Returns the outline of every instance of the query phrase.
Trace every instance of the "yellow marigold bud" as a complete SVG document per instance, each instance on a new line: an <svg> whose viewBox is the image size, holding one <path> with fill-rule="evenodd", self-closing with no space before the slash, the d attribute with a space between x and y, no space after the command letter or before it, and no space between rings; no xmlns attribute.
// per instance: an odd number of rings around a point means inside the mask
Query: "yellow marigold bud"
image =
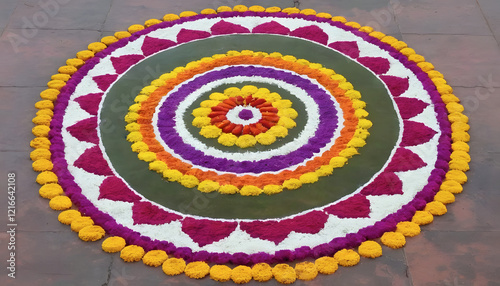
<svg viewBox="0 0 500 286"><path fill-rule="evenodd" d="M239 190L236 186L227 184L229 185L223 185L219 188L218 192L222 194L234 194L238 192Z"/></svg>
<svg viewBox="0 0 500 286"><path fill-rule="evenodd" d="M461 184L457 182L452 180L447 180L449 181L444 181L441 185L440 190L444 191L448 191L454 194L461 193L463 190L463 188Z"/></svg>
<svg viewBox="0 0 500 286"><path fill-rule="evenodd" d="M416 211L415 215L413 216L412 221L413 222L419 225L424 225L429 224L433 222L433 215L427 211Z"/></svg>
<svg viewBox="0 0 500 286"><path fill-rule="evenodd" d="M334 169L335 168L331 165L323 165L318 169L314 172L319 176L327 176L332 174Z"/></svg>
<svg viewBox="0 0 500 286"><path fill-rule="evenodd" d="M161 265L168 259L168 256L166 252L162 250L153 250L148 252L144 255L142 259L144 264L149 266L156 267L157 267Z"/></svg>
<svg viewBox="0 0 500 286"><path fill-rule="evenodd" d="M265 194L270 195L279 193L283 191L283 187L280 185L266 185L265 187L264 185L263 191Z"/></svg>
<svg viewBox="0 0 500 286"><path fill-rule="evenodd" d="M358 127L360 128L367 129L371 128L373 124L372 123L370 120L364 119L360 119L358 122Z"/></svg>
<svg viewBox="0 0 500 286"><path fill-rule="evenodd" d="M261 133L256 136L255 137L257 141L258 142L263 145L270 145L276 141L276 136L273 135L268 132L264 133Z"/></svg>
<svg viewBox="0 0 500 286"><path fill-rule="evenodd" d="M85 216L81 216L83 217L75 218L71 223L71 229L76 232L78 232L85 227L94 225L94 224L93 220L89 217Z"/></svg>
<svg viewBox="0 0 500 286"><path fill-rule="evenodd" d="M127 123L129 123L136 122L139 117L140 117L138 113L133 112L129 112L125 117L126 118L124 118Z"/></svg>
<svg viewBox="0 0 500 286"><path fill-rule="evenodd" d="M365 241L358 247L358 251L361 256L368 258L373 258L380 257L382 254L382 247L377 242L373 241Z"/></svg>
<svg viewBox="0 0 500 286"><path fill-rule="evenodd" d="M101 39L101 41L102 43L108 46L118 41L118 38L114 36L106 36Z"/></svg>
<svg viewBox="0 0 500 286"><path fill-rule="evenodd" d="M118 39L121 39L126 38L131 36L131 33L127 31L119 31L115 33L114 36L115 37Z"/></svg>
<svg viewBox="0 0 500 286"><path fill-rule="evenodd" d="M408 56L408 59L411 61L415 61L413 62L418 63L425 62L425 58L421 55L416 54L412 54Z"/></svg>
<svg viewBox="0 0 500 286"><path fill-rule="evenodd" d="M296 111L292 108L285 108L283 109L279 109L278 114L281 117L289 117L287 118L295 119L298 115L297 111Z"/></svg>
<svg viewBox="0 0 500 286"><path fill-rule="evenodd" d="M338 264L345 267L349 266L353 266L359 263L360 259L360 257L358 253L351 249L343 249L335 253L334 257L338 262Z"/></svg>
<svg viewBox="0 0 500 286"><path fill-rule="evenodd" d="M338 268L338 263L333 257L325 256L315 260L315 265L319 273L327 275L329 274L333 274Z"/></svg>
<svg viewBox="0 0 500 286"><path fill-rule="evenodd" d="M447 191L441 191L437 192L434 198L434 200L442 203L446 205L447 204L449 204L455 202L455 197L451 192Z"/></svg>
<svg viewBox="0 0 500 286"><path fill-rule="evenodd" d="M60 91L57 89L46 89L40 93L40 97L43 99L51 100L52 101L56 100L58 95L59 95ZM64 82L63 80L62 82Z"/></svg>
<svg viewBox="0 0 500 286"><path fill-rule="evenodd" d="M277 264L272 270L273 275L278 282L284 284L290 284L295 282L296 280L296 273L294 269L290 266L286 264Z"/></svg>
<svg viewBox="0 0 500 286"><path fill-rule="evenodd" d="M74 220L79 218L81 217L81 213L79 211L75 210L66 210L62 212L61 212L58 217L59 222L60 222L67 225L71 225L71 224Z"/></svg>
<svg viewBox="0 0 500 286"><path fill-rule="evenodd" d="M143 25L137 24L133 24L135 25L131 25L128 29L128 32L132 34L139 31L143 30L145 27Z"/></svg>
<svg viewBox="0 0 500 286"><path fill-rule="evenodd" d="M200 183L198 186L198 190L205 193L209 193L215 191L217 191L220 187L219 183L211 180L205 180L201 182Z"/></svg>
<svg viewBox="0 0 500 286"><path fill-rule="evenodd" d="M30 159L34 161L42 159L50 160L51 156L51 152L47 149L36 149L30 153Z"/></svg>
<svg viewBox="0 0 500 286"><path fill-rule="evenodd" d="M238 147L242 148L246 148L254 146L257 142L257 140L254 136L246 134L239 137L238 138L235 143Z"/></svg>
<svg viewBox="0 0 500 286"><path fill-rule="evenodd" d="M53 183L49 183L42 186L39 191L40 196L47 199L51 199L64 193L62 187L58 184Z"/></svg>
<svg viewBox="0 0 500 286"><path fill-rule="evenodd" d="M198 14L197 13L193 11L184 11L179 14L179 15L181 18L194 16Z"/></svg>
<svg viewBox="0 0 500 286"><path fill-rule="evenodd" d="M416 65L418 66L425 72L427 72L434 69L434 65L428 62L420 62Z"/></svg>
<svg viewBox="0 0 500 286"><path fill-rule="evenodd" d="M461 184L465 184L463 183L467 182L467 177L464 172L457 170L449 170L446 175L446 179L448 180L452 180L456 181Z"/></svg>
<svg viewBox="0 0 500 286"><path fill-rule="evenodd" d="M205 108L202 107L198 108L197 108L192 111L192 115L196 117L200 117L207 116L213 111L209 108Z"/></svg>
<svg viewBox="0 0 500 286"><path fill-rule="evenodd" d="M263 282L267 281L271 279L273 275L271 266L269 264L265 263L257 263L259 264L255 264L252 268L252 276L256 281Z"/></svg>
<svg viewBox="0 0 500 286"><path fill-rule="evenodd" d="M203 278L207 275L209 274L210 268L208 264L206 262L202 261L195 261L197 262L192 262L188 264L187 265L184 271L185 271L186 276L191 277L189 278L199 279Z"/></svg>
<svg viewBox="0 0 500 286"><path fill-rule="evenodd" d="M214 9L206 8L208 9L204 9L199 13L205 15L211 14L215 14L217 13Z"/></svg>
<svg viewBox="0 0 500 286"><path fill-rule="evenodd" d="M102 246L103 251L110 253L115 253L120 251L124 248L126 244L125 240L121 237L117 236L112 236L114 237L109 237L103 241Z"/></svg>
<svg viewBox="0 0 500 286"><path fill-rule="evenodd" d="M121 250L120 254L120 258L121 258L126 262L136 262L141 260L145 253L144 249L142 247L134 245L128 245Z"/></svg>
<svg viewBox="0 0 500 286"><path fill-rule="evenodd" d="M457 132L464 131L462 132L469 131L470 127L467 123L460 122L456 122L451 125L452 131L453 132Z"/></svg>
<svg viewBox="0 0 500 286"><path fill-rule="evenodd" d="M84 241L96 241L101 239L105 236L105 232L103 228L99 226L94 225L92 226L88 226L81 229L78 234L79 238Z"/></svg>
<svg viewBox="0 0 500 286"><path fill-rule="evenodd" d="M217 12L230 12L232 11L231 7L227 6L221 6L217 8Z"/></svg>
<svg viewBox="0 0 500 286"><path fill-rule="evenodd" d="M134 102L139 103L146 101L149 97L148 96L144 94L139 94L141 95L136 96L134 100Z"/></svg>
<svg viewBox="0 0 500 286"><path fill-rule="evenodd" d="M76 57L81 60L86 61L91 58L94 57L94 52L87 50L83 50L85 51L81 51L76 54Z"/></svg>
<svg viewBox="0 0 500 286"><path fill-rule="evenodd" d="M399 40L392 36L386 36L382 38L381 41L390 45L392 45L392 44L397 42Z"/></svg>
<svg viewBox="0 0 500 286"><path fill-rule="evenodd" d="M427 204L424 210L429 212L430 214L435 215L442 215L446 213L447 211L447 210L446 206L442 203L437 201L434 201Z"/></svg>
<svg viewBox="0 0 500 286"><path fill-rule="evenodd" d="M52 110L54 109L54 105L52 101L48 100L44 100L40 101L39 100L36 104L35 102L35 108L40 109L48 109Z"/></svg>
<svg viewBox="0 0 500 286"><path fill-rule="evenodd" d="M363 27L359 28L359 31L366 33L368 33L368 34L374 31L374 28L373 28L369 26L361 26Z"/></svg>
<svg viewBox="0 0 500 286"><path fill-rule="evenodd" d="M32 163L32 166L33 170L37 172L50 171L53 169L53 165L51 161L46 159L38 159Z"/></svg>
<svg viewBox="0 0 500 286"><path fill-rule="evenodd" d="M163 21L169 22L167 21L173 21L181 18L178 15L174 14L166 14L165 16L164 14Z"/></svg>
<svg viewBox="0 0 500 286"><path fill-rule="evenodd" d="M129 123L131 124L127 124L125 128L128 132L135 132L140 130L140 125L136 123Z"/></svg>
<svg viewBox="0 0 500 286"><path fill-rule="evenodd" d="M419 225L413 222L405 221L397 223L397 227L396 232L398 232L408 237L413 237L419 234L420 234L421 230Z"/></svg>
<svg viewBox="0 0 500 286"><path fill-rule="evenodd" d="M155 161L156 159L156 154L154 152L150 152L148 151L146 152L141 152L138 154L138 158L143 161L150 162Z"/></svg>
<svg viewBox="0 0 500 286"><path fill-rule="evenodd" d="M139 132L130 132L127 136L127 141L132 142L138 142L143 140L143 137L141 133Z"/></svg>
<svg viewBox="0 0 500 286"><path fill-rule="evenodd" d="M53 172L49 171L44 171L37 176L36 182L41 185L49 184L52 183L56 183L58 182L58 178L57 177Z"/></svg>
<svg viewBox="0 0 500 286"><path fill-rule="evenodd" d="M252 270L249 266L239 265L232 270L231 274L231 278L235 283L240 284L249 283L252 278Z"/></svg>
<svg viewBox="0 0 500 286"><path fill-rule="evenodd" d="M286 127L278 125L276 125L272 127L265 133L275 137L282 138L286 137L288 134L288 130ZM259 142L260 144L260 141Z"/></svg>
<svg viewBox="0 0 500 286"><path fill-rule="evenodd" d="M273 107L280 109L291 108L292 104L293 103L289 100L279 100L272 103Z"/></svg>
<svg viewBox="0 0 500 286"><path fill-rule="evenodd" d="M233 7L233 11L242 12L244 12L248 10L248 8L244 5L237 5Z"/></svg>
<svg viewBox="0 0 500 286"><path fill-rule="evenodd" d="M457 170L462 171L464 172L469 170L470 169L469 165L465 160L457 159L455 160L451 160L449 163L449 168L452 170Z"/></svg>
<svg viewBox="0 0 500 286"><path fill-rule="evenodd" d="M385 245L391 248L395 249L403 247L406 243L406 241L405 237L402 233L396 232L387 232L383 234L381 238L381 242Z"/></svg>
<svg viewBox="0 0 500 286"><path fill-rule="evenodd" d="M177 170L167 169L163 171L163 177L167 179L169 181L179 181L183 176L183 174L179 171Z"/></svg>
<svg viewBox="0 0 500 286"><path fill-rule="evenodd" d="M358 148L365 146L366 144L365 140L364 140L360 138L354 138L349 142L348 142L347 146L349 147L353 147Z"/></svg>
<svg viewBox="0 0 500 286"><path fill-rule="evenodd" d="M67 74L63 74L59 73L51 76L51 80L59 80L65 82L67 82L71 77L71 75ZM68 63L70 60L74 60L72 59L68 59L67 62L67 65L72 65ZM78 59L73 59L75 60L82 61L80 62L84 63L82 60ZM78 68L81 66L77 66L73 65Z"/></svg>
<svg viewBox="0 0 500 286"><path fill-rule="evenodd" d="M161 23L163 21L156 19L150 19L146 21L144 26L146 27L150 27L157 24Z"/></svg>
<svg viewBox="0 0 500 286"><path fill-rule="evenodd" d="M408 47L408 46L405 42L401 41L397 41L397 42L391 44L391 46L400 51L401 50Z"/></svg>
<svg viewBox="0 0 500 286"><path fill-rule="evenodd" d="M298 279L306 281L314 280L313 279L317 277L318 271L314 263L305 261L307 262L305 262L297 263L295 267L295 271Z"/></svg>
<svg viewBox="0 0 500 286"><path fill-rule="evenodd" d="M453 155L458 151L462 152L466 154L468 158L468 161L466 162L470 162L470 156L466 153L470 151L470 148L468 144L464 142L454 142L452 145L452 150L454 151L451 156L453 156L450 158L454 159Z"/></svg>
<svg viewBox="0 0 500 286"><path fill-rule="evenodd" d="M300 188L302 186L302 182L298 179L293 178L291 179L285 180L283 184L283 187L287 189L292 190Z"/></svg>
<svg viewBox="0 0 500 286"><path fill-rule="evenodd" d="M415 51L411 48L407 48L409 47L405 48L404 48L399 51L404 55L408 57L413 54L415 54Z"/></svg>
<svg viewBox="0 0 500 286"><path fill-rule="evenodd" d="M199 183L199 182L198 178L192 175L183 175L182 178L180 178L179 182L184 186L188 188L192 188L196 187Z"/></svg>
<svg viewBox="0 0 500 286"><path fill-rule="evenodd" d="M184 272L186 265L185 261L181 258L169 258L163 263L162 268L163 272L168 275L171 276L178 275Z"/></svg>
<svg viewBox="0 0 500 286"><path fill-rule="evenodd" d="M265 10L265 8L261 6L257 5L253 5L255 6L251 6L248 8L250 11L257 12L264 12Z"/></svg>
<svg viewBox="0 0 500 286"><path fill-rule="evenodd" d="M155 171L162 174L163 172L163 171L167 169L167 164L165 162L161 161L154 161L149 164L149 170Z"/></svg>
<svg viewBox="0 0 500 286"><path fill-rule="evenodd" d="M308 172L310 173L306 173L300 176L299 180L303 183L301 184L308 184L317 182L318 180L319 179L317 174L313 172Z"/></svg>
<svg viewBox="0 0 500 286"><path fill-rule="evenodd" d="M313 9L304 9L300 11L300 14L309 15L316 15L316 11Z"/></svg>
<svg viewBox="0 0 500 286"><path fill-rule="evenodd" d="M362 26L358 23L353 21L348 21L350 22L346 22L345 25L352 27L356 29L362 28L360 27Z"/></svg>
<svg viewBox="0 0 500 286"><path fill-rule="evenodd" d="M281 10L281 8L276 6L271 7L266 8L266 10L265 11L269 13L273 13L280 12Z"/></svg>
<svg viewBox="0 0 500 286"><path fill-rule="evenodd" d="M213 125L209 125L207 126L203 126L200 131L199 134L207 138L215 138L219 137L222 133L222 130L219 128Z"/></svg>
<svg viewBox="0 0 500 286"><path fill-rule="evenodd" d="M66 62L66 63L68 66L72 66L76 68L80 68L85 63L82 59L74 58L72 59L68 59ZM69 80L69 75L65 74L60 74L59 79L65 81ZM55 77L54 79L56 79ZM62 79L63 78L65 79Z"/></svg>
<svg viewBox="0 0 500 286"><path fill-rule="evenodd" d="M89 44L87 48L91 51L95 53L99 52L103 50L107 47L104 43L99 42L96 42Z"/></svg>
<svg viewBox="0 0 500 286"><path fill-rule="evenodd" d="M50 123L52 119L53 118L47 115L39 115L32 119L32 121L33 123L39 125L50 126Z"/></svg>
<svg viewBox="0 0 500 286"><path fill-rule="evenodd" d="M339 156L347 158L350 158L355 155L359 154L356 148L350 147L343 150L339 153Z"/></svg>
<svg viewBox="0 0 500 286"><path fill-rule="evenodd" d="M231 146L235 145L236 141L237 141L238 137L230 133L223 133L218 139L218 141L221 145L226 146Z"/></svg>
<svg viewBox="0 0 500 286"><path fill-rule="evenodd" d="M331 19L332 17L332 15L328 13L320 12L321 13L317 13L316 16L320 18L322 18Z"/></svg>
<svg viewBox="0 0 500 286"><path fill-rule="evenodd" d="M448 115L448 118L451 123L458 122L468 123L468 117L461 113L457 113L452 113Z"/></svg>
<svg viewBox="0 0 500 286"><path fill-rule="evenodd" d="M221 282L225 282L230 280L231 279L231 275L232 269L225 265L215 265L211 267L210 272L210 278L216 281Z"/></svg>
<svg viewBox="0 0 500 286"><path fill-rule="evenodd" d="M51 145L51 143L47 138L43 137L36 137L38 138L34 138L30 143L30 146L33 148L40 149L38 148L45 149L49 149Z"/></svg>
<svg viewBox="0 0 500 286"><path fill-rule="evenodd" d="M360 99L361 97L361 95L359 91L354 90L350 90L346 92L345 95L346 96L352 100L356 99Z"/></svg>
<svg viewBox="0 0 500 286"><path fill-rule="evenodd" d="M378 39L381 39L385 37L386 35L383 33L378 31L374 31L374 32L369 33L369 35Z"/></svg>
<svg viewBox="0 0 500 286"><path fill-rule="evenodd" d="M132 144L131 147L132 151L138 153L149 151L149 149L148 145L144 142L140 141L142 142L137 142Z"/></svg>
<svg viewBox="0 0 500 286"><path fill-rule="evenodd" d="M240 194L244 196L255 196L260 195L263 191L262 189L256 186L250 185L246 185L242 187L240 191Z"/></svg>
<svg viewBox="0 0 500 286"><path fill-rule="evenodd" d="M346 23L347 21L344 17L340 16L335 16L331 18L331 20L337 22Z"/></svg>

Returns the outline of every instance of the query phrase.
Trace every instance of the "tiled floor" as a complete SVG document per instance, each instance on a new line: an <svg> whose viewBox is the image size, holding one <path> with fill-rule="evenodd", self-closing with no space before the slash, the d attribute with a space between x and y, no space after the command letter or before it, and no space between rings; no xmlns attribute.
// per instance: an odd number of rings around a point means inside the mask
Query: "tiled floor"
<svg viewBox="0 0 500 286"><path fill-rule="evenodd" d="M456 196L458 201L448 207L449 213L423 229L423 234L409 239L406 248L398 250L384 249L384 256L374 260L363 259L359 265L351 268L342 268L334 275L322 276L311 282L296 282L297 285L500 285L500 196L496 179L500 172L500 131L498 127L500 100L500 0L376 0L371 1L355 0L271 0L267 1L233 0L140 1L122 0L1 0L0 5L0 120L4 122L0 138L0 181L2 186L7 186L7 172L17 172L17 218L19 225L17 235L17 279L11 279L6 276L7 236L5 232L0 233L1 285L216 285L214 281L207 278L197 281L182 277L167 277L158 269L153 269L140 263L126 264L116 255L105 254L100 249L100 243L82 243L70 229L57 222L56 213L49 208L46 200L40 198L29 158L32 123L31 119L35 112L34 105L49 78L69 58L92 42L135 23L186 10L198 11L205 7L212 8L223 5L233 6L237 4L289 7L295 5L346 17L363 25L369 25L405 41L444 74L465 106L471 127L471 169L464 193ZM6 226L6 195L0 199L0 222ZM265 284L275 285L273 281Z"/></svg>

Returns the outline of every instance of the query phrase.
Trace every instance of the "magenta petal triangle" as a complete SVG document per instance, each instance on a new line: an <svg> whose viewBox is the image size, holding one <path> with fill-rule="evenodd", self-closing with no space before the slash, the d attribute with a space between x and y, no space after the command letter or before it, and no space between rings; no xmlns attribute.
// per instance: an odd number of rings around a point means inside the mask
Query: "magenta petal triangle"
<svg viewBox="0 0 500 286"><path fill-rule="evenodd" d="M141 48L141 49L143 53L146 57L155 53L176 45L176 43L172 41L164 39L160 39L147 36L146 36L144 40L144 42Z"/></svg>
<svg viewBox="0 0 500 286"><path fill-rule="evenodd" d="M374 179L374 181L364 188L361 192L361 194L366 195L378 196L383 195L388 195L403 194L402 187L403 187L402 182L396 174L387 172L383 172L378 176Z"/></svg>
<svg viewBox="0 0 500 286"><path fill-rule="evenodd" d="M406 120L404 122L404 128L402 141L401 146L413 146L422 144L427 142L432 139L437 132L423 124L423 123Z"/></svg>
<svg viewBox="0 0 500 286"><path fill-rule="evenodd" d="M217 23L213 25L211 29L212 35L221 35L225 34L244 33L250 33L250 31L246 28L240 25L235 24L227 22L222 20Z"/></svg>
<svg viewBox="0 0 500 286"><path fill-rule="evenodd" d="M120 74L124 72L130 68L130 67L138 62L143 59L144 59L144 55L122 55L124 56L116 57L112 57L111 60L113 66L118 74Z"/></svg>
<svg viewBox="0 0 500 286"><path fill-rule="evenodd" d="M388 165L386 169L387 172L400 172L404 171L415 170L427 166L427 165L418 155L411 151L407 149L403 148L399 148L396 152L391 161Z"/></svg>
<svg viewBox="0 0 500 286"><path fill-rule="evenodd" d="M360 194L357 194L345 200L326 208L325 211L330 214L336 215L340 218L356 218L369 217L370 211L370 203L368 199L364 196Z"/></svg>
<svg viewBox="0 0 500 286"><path fill-rule="evenodd" d="M327 34L320 28L316 26L305 26L307 27L302 27L294 30L289 34L292 36L303 38L321 43L325 45L327 44L329 38Z"/></svg>
<svg viewBox="0 0 500 286"><path fill-rule="evenodd" d="M105 179L100 187L100 194L98 199L107 199L115 201L132 202L141 200L141 197L135 193L120 179L114 176Z"/></svg>
<svg viewBox="0 0 500 286"><path fill-rule="evenodd" d="M75 100L80 106L81 108L87 112L92 115L97 115L97 114L99 107L100 102L102 98L103 93L91 93L93 94L89 94L76 98Z"/></svg>
<svg viewBox="0 0 500 286"><path fill-rule="evenodd" d="M390 64L388 60L384 58L378 57L362 57L357 59L359 63L360 63L365 66L371 70L376 74L381 75L379 74L384 74L388 72L390 68Z"/></svg>
<svg viewBox="0 0 500 286"><path fill-rule="evenodd" d="M97 133L97 118L96 116L80 121L73 125L67 128L67 131L74 137L80 141L91 142L89 143L99 144L99 139Z"/></svg>
<svg viewBox="0 0 500 286"><path fill-rule="evenodd" d="M404 78L393 76L385 75L379 77L384 81L392 95L396 97L399 96L405 92L409 87L409 83L408 78Z"/></svg>
<svg viewBox="0 0 500 286"><path fill-rule="evenodd" d="M132 213L133 211L132 217L135 224L147 224L156 225L167 224L173 221L178 220L182 218L181 216L173 213L168 212L154 205L149 202L135 202L132 208Z"/></svg>
<svg viewBox="0 0 500 286"><path fill-rule="evenodd" d="M350 57L355 59L359 57L360 52L357 43L354 41L337 41L339 42L334 42L328 45L330 47Z"/></svg>
<svg viewBox="0 0 500 286"><path fill-rule="evenodd" d="M401 117L404 119L409 119L423 112L423 111L429 104L422 101L418 99L412 98L402 97L398 97L394 99L397 104L400 112Z"/></svg>
<svg viewBox="0 0 500 286"><path fill-rule="evenodd" d="M98 175L103 175L108 176L113 174L107 163L104 159L101 151L97 145L93 147L88 149L74 162L74 166L82 169L90 173Z"/></svg>
<svg viewBox="0 0 500 286"><path fill-rule="evenodd" d="M290 32L290 30L284 26L274 21L273 21L259 25L254 28L253 27L252 33L266 33L275 34L288 35Z"/></svg>
<svg viewBox="0 0 500 286"><path fill-rule="evenodd" d="M193 40L206 38L211 36L210 32L195 30L181 29L177 36L177 42L180 43L188 42Z"/></svg>
<svg viewBox="0 0 500 286"><path fill-rule="evenodd" d="M208 220L200 219L196 219L188 217L182 221L182 231L189 235L189 237L201 247L212 243L220 240L229 236L236 228L238 223L237 222L219 221Z"/></svg>
<svg viewBox="0 0 500 286"><path fill-rule="evenodd" d="M113 82L117 79L118 75L117 74L109 75L111 74L107 74L105 75L104 75L93 77L93 79L97 84L99 89L103 90L101 91L106 91Z"/></svg>

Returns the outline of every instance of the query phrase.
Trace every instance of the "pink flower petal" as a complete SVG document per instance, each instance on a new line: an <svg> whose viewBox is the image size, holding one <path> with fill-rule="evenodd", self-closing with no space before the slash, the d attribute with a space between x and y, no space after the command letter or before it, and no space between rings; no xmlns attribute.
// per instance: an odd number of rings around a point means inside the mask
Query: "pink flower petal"
<svg viewBox="0 0 500 286"><path fill-rule="evenodd" d="M88 149L74 162L74 166L82 169L90 173L98 175L103 175L108 176L113 174L106 161L104 160L102 152L98 146L93 147Z"/></svg>
<svg viewBox="0 0 500 286"><path fill-rule="evenodd" d="M80 141L91 142L89 143L99 144L99 139L97 133L97 118L96 116L80 121L73 125L67 128L67 131L74 137Z"/></svg>
<svg viewBox="0 0 500 286"><path fill-rule="evenodd" d="M360 193L364 195L370 195L375 196L386 195L403 194L402 187L402 182L396 174L388 172L384 172L377 176L374 181L364 188Z"/></svg>
<svg viewBox="0 0 500 286"><path fill-rule="evenodd" d="M302 27L294 30L289 34L292 36L303 38L321 43L325 45L327 44L329 38L327 34L320 28L316 26L305 26L307 27Z"/></svg>
<svg viewBox="0 0 500 286"><path fill-rule="evenodd" d="M371 70L376 74L381 75L379 74L384 74L388 72L390 68L390 64L388 60L384 58L378 57L362 57L357 59L359 63L360 63Z"/></svg>
<svg viewBox="0 0 500 286"><path fill-rule="evenodd" d="M174 213L168 212L154 205L149 202L135 202L132 208L134 224L147 224L156 225L167 224L173 221L179 220L183 217Z"/></svg>
<svg viewBox="0 0 500 286"><path fill-rule="evenodd" d="M264 33L275 34L288 35L290 32L290 30L284 26L275 21L271 21L271 22L266 23L256 26L258 27L253 28L252 33Z"/></svg>
<svg viewBox="0 0 500 286"><path fill-rule="evenodd" d="M120 74L124 72L130 68L130 67L146 57L142 56L144 55L123 55L125 56L116 57L112 57L111 60L113 66L118 74Z"/></svg>
<svg viewBox="0 0 500 286"><path fill-rule="evenodd" d="M402 141L401 146L413 146L422 144L427 142L432 139L437 132L423 124L423 123L406 120L404 122L404 128Z"/></svg>
<svg viewBox="0 0 500 286"><path fill-rule="evenodd" d="M418 99L412 98L400 97L395 98L395 100L397 104L400 112L401 117L404 119L409 119L421 113L429 104L426 103Z"/></svg>
<svg viewBox="0 0 500 286"><path fill-rule="evenodd" d="M399 172L404 171L415 170L427 166L427 165L418 155L411 151L407 149L403 148L399 148L396 152L391 161L388 165L386 169L387 172Z"/></svg>
<svg viewBox="0 0 500 286"><path fill-rule="evenodd" d="M106 91L113 82L117 79L118 75L116 74L110 75L112 74L107 74L105 75L104 75L93 77L93 79L97 84L99 89L103 90L101 91Z"/></svg>
<svg viewBox="0 0 500 286"><path fill-rule="evenodd" d="M143 44L141 48L141 49L143 53L146 57L155 53L163 50L175 45L176 43L172 41L164 39L160 39L147 36L146 36Z"/></svg>
<svg viewBox="0 0 500 286"><path fill-rule="evenodd" d="M368 199L364 196L360 194L357 194L343 201L326 208L325 211L330 214L336 215L340 218L354 218L369 217L370 211L370 203Z"/></svg>
<svg viewBox="0 0 500 286"><path fill-rule="evenodd" d="M354 41L337 41L339 42L334 42L328 45L330 47L346 55L355 59L359 57L359 53L360 53L357 43Z"/></svg>
<svg viewBox="0 0 500 286"><path fill-rule="evenodd" d="M394 97L400 96L402 94L409 88L409 83L408 78L403 78L394 76L384 75L386 76L383 75L379 77L385 82L389 89L389 90Z"/></svg>
<svg viewBox="0 0 500 286"><path fill-rule="evenodd" d="M250 31L246 28L240 25L230 23L222 20L217 23L213 25L211 29L212 35L235 34L233 33L250 33Z"/></svg>
<svg viewBox="0 0 500 286"><path fill-rule="evenodd" d="M98 199L107 199L115 201L133 202L141 200L141 197L135 193L120 179L114 176L105 179L100 187L100 194Z"/></svg>
<svg viewBox="0 0 500 286"><path fill-rule="evenodd" d="M97 115L97 114L102 97L103 93L91 93L93 94L89 94L82 96L81 96L75 99L76 102L79 103L80 107L87 112L92 115Z"/></svg>
<svg viewBox="0 0 500 286"><path fill-rule="evenodd" d="M211 244L227 237L235 230L237 226L237 222L217 221L201 219L196 219L188 217L182 221L182 230L187 234L201 247L202 247L208 244Z"/></svg>
<svg viewBox="0 0 500 286"><path fill-rule="evenodd" d="M180 43L188 42L193 40L206 38L211 36L211 34L205 31L191 30L185 29L181 29L177 36L177 42Z"/></svg>

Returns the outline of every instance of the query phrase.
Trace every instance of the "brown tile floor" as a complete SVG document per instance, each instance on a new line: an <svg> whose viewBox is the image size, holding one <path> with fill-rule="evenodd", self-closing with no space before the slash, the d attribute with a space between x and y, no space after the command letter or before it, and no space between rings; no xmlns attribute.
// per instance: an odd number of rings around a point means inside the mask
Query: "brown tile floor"
<svg viewBox="0 0 500 286"><path fill-rule="evenodd" d="M116 255L105 254L100 249L100 243L83 243L66 227L57 222L57 213L50 210L46 201L37 195L36 174L32 171L27 142L31 139L32 117L35 112L33 105L51 75L69 58L92 42L115 31L125 29L130 25L170 13L237 4L287 7L294 5L345 16L364 25L369 25L405 41L431 62L444 74L467 109L466 114L470 117L472 168L463 194L457 195L457 201L448 207L449 213L423 229L423 234L408 240L408 245L403 250L391 250L384 247L384 256L375 260L364 259L356 267L340 269L335 275L321 276L309 283L298 282L297 285L500 285L500 196L496 179L500 171L500 133L498 128L500 100L500 2L496 0L379 0L375 1L347 0L330 1L326 0L277 1L223 0L205 1L199 0L173 1L87 0L83 1L55 0L1 0L0 5L0 81L0 121L4 122L0 138L0 183L6 187L7 172L17 172L18 188L17 279L7 279L5 267L7 234L0 233L0 251L2 266L0 285L216 285L208 278L196 281L181 277L170 278L163 275L159 269L153 269L138 263L132 265L125 263ZM6 195L0 199L0 214L6 214ZM0 222L6 226L6 216L2 215Z"/></svg>

